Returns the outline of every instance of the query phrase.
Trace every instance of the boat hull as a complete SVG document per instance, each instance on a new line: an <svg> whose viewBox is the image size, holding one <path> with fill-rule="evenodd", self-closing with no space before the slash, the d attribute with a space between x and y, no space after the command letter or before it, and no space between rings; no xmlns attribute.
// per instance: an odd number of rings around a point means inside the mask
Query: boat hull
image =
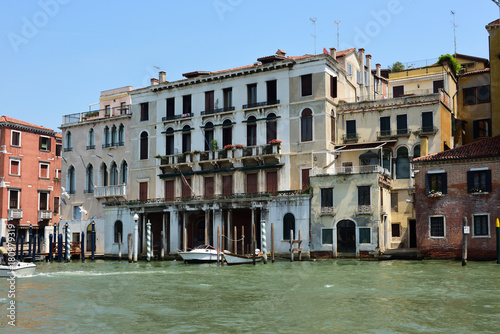
<svg viewBox="0 0 500 334"><path fill-rule="evenodd" d="M216 249L211 246L207 245L202 245L187 252L180 252L178 253L181 257L185 263L199 263L216 262L218 258L221 259L221 256Z"/></svg>
<svg viewBox="0 0 500 334"><path fill-rule="evenodd" d="M253 260L252 256L246 255L240 255L232 253L224 253L224 257L227 264L230 265L248 264L252 264ZM262 258L262 255L257 255L255 258L255 262L260 262Z"/></svg>
<svg viewBox="0 0 500 334"><path fill-rule="evenodd" d="M32 263L21 262L17 262L12 265L14 266L0 265L0 277L10 277L14 276L17 277L30 276L34 275L36 269L36 265Z"/></svg>

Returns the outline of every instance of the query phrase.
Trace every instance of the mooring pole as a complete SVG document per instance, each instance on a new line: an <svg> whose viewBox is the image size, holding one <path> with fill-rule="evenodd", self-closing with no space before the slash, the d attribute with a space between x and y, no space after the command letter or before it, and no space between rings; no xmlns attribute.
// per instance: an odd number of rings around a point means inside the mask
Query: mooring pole
<svg viewBox="0 0 500 334"><path fill-rule="evenodd" d="M66 222L66 262L69 262L71 258L71 250L70 246L71 240L70 228L68 224Z"/></svg>
<svg viewBox="0 0 500 334"><path fill-rule="evenodd" d="M237 228L238 227L234 226L233 243L233 251L236 255L237 253Z"/></svg>
<svg viewBox="0 0 500 334"><path fill-rule="evenodd" d="M256 258L255 254L256 250L256 227L254 222L252 222L252 245L251 250L252 248L252 253L253 265L257 264L256 263Z"/></svg>
<svg viewBox="0 0 500 334"><path fill-rule="evenodd" d="M121 262L122 254L122 242L121 233L118 233L118 251L119 249L118 257Z"/></svg>
<svg viewBox="0 0 500 334"><path fill-rule="evenodd" d="M29 230L29 235L28 248L29 246L28 253L28 257L31 257L32 249L32 226L30 223Z"/></svg>
<svg viewBox="0 0 500 334"><path fill-rule="evenodd" d="M16 236L16 257L15 255L16 260L19 260L19 242L20 236L18 233Z"/></svg>
<svg viewBox="0 0 500 334"><path fill-rule="evenodd" d="M24 255L23 256L24 249L23 251L24 243L24 234L21 234L20 237L20 244L21 242L20 249L20 261L23 262L23 257Z"/></svg>
<svg viewBox="0 0 500 334"><path fill-rule="evenodd" d="M467 263L467 234L469 234L469 226L467 226L467 218L465 217L463 217L463 231L462 229L463 235L462 255L462 266L465 266Z"/></svg>
<svg viewBox="0 0 500 334"><path fill-rule="evenodd" d="M164 234L165 234L163 230L161 232L161 247L160 256L161 260L164 260L165 255L164 238Z"/></svg>
<svg viewBox="0 0 500 334"><path fill-rule="evenodd" d="M36 247L37 239L35 235L33 242L33 247L32 262L35 263L36 253Z"/></svg>
<svg viewBox="0 0 500 334"><path fill-rule="evenodd" d="M220 241L220 226L217 226L217 253L216 257L217 255L216 262L218 266L219 264L220 247L221 246Z"/></svg>
<svg viewBox="0 0 500 334"><path fill-rule="evenodd" d="M132 233L129 233L128 236L128 262L131 263L133 262L133 237Z"/></svg>
<svg viewBox="0 0 500 334"><path fill-rule="evenodd" d="M271 223L271 244L272 258L272 262L273 264L275 260L274 243L274 223Z"/></svg>
<svg viewBox="0 0 500 334"><path fill-rule="evenodd" d="M261 222L261 238L263 257L264 264L267 264L267 250L266 231L266 222L267 221L263 220Z"/></svg>
<svg viewBox="0 0 500 334"><path fill-rule="evenodd" d="M41 253L41 246L43 239L41 234L39 232L38 235L38 251L36 252Z"/></svg>
<svg viewBox="0 0 500 334"><path fill-rule="evenodd" d="M57 223L54 223L53 228L54 229L53 238L54 238L53 243L56 244L57 240Z"/></svg>
<svg viewBox="0 0 500 334"><path fill-rule="evenodd" d="M81 258L82 262L85 262L85 232L82 231L81 234L81 247L80 245L81 251Z"/></svg>
<svg viewBox="0 0 500 334"><path fill-rule="evenodd" d="M133 217L133 218L135 222L134 229L134 233L133 258L133 262L137 262L138 256L138 221L139 217L137 213L135 213Z"/></svg>
<svg viewBox="0 0 500 334"><path fill-rule="evenodd" d="M96 222L92 221L91 226L91 260L94 261L95 257L95 250L96 246L95 245L96 241L95 228L95 223Z"/></svg>
<svg viewBox="0 0 500 334"><path fill-rule="evenodd" d="M146 239L147 245L147 261L150 262L151 260L151 223L149 219L147 225L146 223L147 235L147 241Z"/></svg>
<svg viewBox="0 0 500 334"><path fill-rule="evenodd" d="M245 240L244 231L244 226L242 226L242 255L246 254L245 253L244 238Z"/></svg>
<svg viewBox="0 0 500 334"><path fill-rule="evenodd" d="M63 243L63 238L62 234L59 234L58 237L58 262L60 262L62 261Z"/></svg>
<svg viewBox="0 0 500 334"><path fill-rule="evenodd" d="M290 230L290 261L293 262L294 260L293 247L294 231L292 230Z"/></svg>
<svg viewBox="0 0 500 334"><path fill-rule="evenodd" d="M51 233L49 236L49 252L48 254L49 258L49 262L52 262L53 260L53 252L52 254L53 246L53 236ZM16 253L17 255L17 250Z"/></svg>
<svg viewBox="0 0 500 334"><path fill-rule="evenodd" d="M497 264L500 264L500 222L499 218L497 218L496 223L496 236L497 260Z"/></svg>

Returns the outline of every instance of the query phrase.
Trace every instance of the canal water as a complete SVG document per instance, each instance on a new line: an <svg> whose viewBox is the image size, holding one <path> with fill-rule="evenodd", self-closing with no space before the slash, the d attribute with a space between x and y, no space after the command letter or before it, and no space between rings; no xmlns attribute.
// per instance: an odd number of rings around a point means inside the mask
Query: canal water
<svg viewBox="0 0 500 334"><path fill-rule="evenodd" d="M493 262L470 262L465 268L457 261L339 261L285 262L218 268L216 264L188 265L177 261L130 264L126 262L108 261L61 263L40 263L35 276L16 279L16 327L9 327L7 315L9 283L3 277L0 283L1 333L300 333L500 333L500 266Z"/></svg>

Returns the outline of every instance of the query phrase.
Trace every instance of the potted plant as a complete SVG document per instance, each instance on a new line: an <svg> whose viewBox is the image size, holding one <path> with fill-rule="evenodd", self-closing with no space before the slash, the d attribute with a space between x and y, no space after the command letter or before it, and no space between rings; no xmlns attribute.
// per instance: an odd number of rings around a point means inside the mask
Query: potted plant
<svg viewBox="0 0 500 334"><path fill-rule="evenodd" d="M433 198L438 197L442 197L443 195L444 194L440 191L430 190L428 194L426 195L429 197Z"/></svg>

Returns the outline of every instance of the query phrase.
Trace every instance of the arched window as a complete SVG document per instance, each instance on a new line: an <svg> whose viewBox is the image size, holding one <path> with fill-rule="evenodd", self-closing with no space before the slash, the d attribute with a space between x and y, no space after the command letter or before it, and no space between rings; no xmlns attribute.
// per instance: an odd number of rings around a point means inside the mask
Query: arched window
<svg viewBox="0 0 500 334"><path fill-rule="evenodd" d="M312 119L312 111L308 108L307 108L303 110L301 117L301 141L312 141L313 135L312 130L313 132Z"/></svg>
<svg viewBox="0 0 500 334"><path fill-rule="evenodd" d="M297 235L297 231L295 229L295 218L293 214L289 213L286 213L283 219L283 240L290 240L291 236L291 235L290 231L293 230L294 236Z"/></svg>
<svg viewBox="0 0 500 334"><path fill-rule="evenodd" d="M182 136L182 151L183 153L192 151L191 150L191 129L189 125L187 125L183 127Z"/></svg>
<svg viewBox="0 0 500 334"><path fill-rule="evenodd" d="M122 222L118 220L118 221L115 222L114 227L114 243L120 243L121 245L123 238L123 226Z"/></svg>
<svg viewBox="0 0 500 334"><path fill-rule="evenodd" d="M214 127L213 123L209 122L205 125L204 137L205 145L205 151L213 150L212 149L212 141L214 138Z"/></svg>
<svg viewBox="0 0 500 334"><path fill-rule="evenodd" d="M270 113L267 117L266 124L266 138L268 144L272 139L277 139L277 118L275 114L274 113Z"/></svg>
<svg viewBox="0 0 500 334"><path fill-rule="evenodd" d="M223 122L223 147L225 147L227 145L231 145L232 143L232 124L231 120L227 119Z"/></svg>
<svg viewBox="0 0 500 334"><path fill-rule="evenodd" d="M65 151L71 151L72 149L72 135L70 131L67 131L66 134L66 142Z"/></svg>
<svg viewBox="0 0 500 334"><path fill-rule="evenodd" d="M67 179L66 183L67 182L68 193L71 194L75 194L76 190L76 179L75 168L72 166L71 165L68 169Z"/></svg>
<svg viewBox="0 0 500 334"><path fill-rule="evenodd" d="M120 146L124 146L124 125L122 124L120 124L118 132L118 145Z"/></svg>
<svg viewBox="0 0 500 334"><path fill-rule="evenodd" d="M140 160L143 160L148 159L148 135L146 131L143 131L140 136Z"/></svg>
<svg viewBox="0 0 500 334"><path fill-rule="evenodd" d="M87 149L95 149L95 133L93 128L90 128L89 133L88 131L87 145Z"/></svg>
<svg viewBox="0 0 500 334"><path fill-rule="evenodd" d="M100 173L100 186L108 186L108 174L107 167L105 163L102 163L101 165L99 175Z"/></svg>
<svg viewBox="0 0 500 334"><path fill-rule="evenodd" d="M120 184L128 184L128 165L126 161L123 161L121 165L120 172Z"/></svg>
<svg viewBox="0 0 500 334"><path fill-rule="evenodd" d="M253 146L257 145L257 126L256 119L254 116L250 116L247 121L247 146Z"/></svg>
<svg viewBox="0 0 500 334"><path fill-rule="evenodd" d="M359 156L359 165L362 166L374 166L379 165L379 155L375 153L370 150L364 153Z"/></svg>
<svg viewBox="0 0 500 334"><path fill-rule="evenodd" d="M408 154L408 149L405 147L401 147L397 150L396 167L396 178L399 179L406 179L410 178L410 162Z"/></svg>
<svg viewBox="0 0 500 334"><path fill-rule="evenodd" d="M420 153L420 144L418 144L414 147L413 154L413 158L417 158L421 156Z"/></svg>
<svg viewBox="0 0 500 334"><path fill-rule="evenodd" d="M174 153L174 129L170 127L166 131L166 155L173 155Z"/></svg>
<svg viewBox="0 0 500 334"><path fill-rule="evenodd" d="M111 146L117 146L117 129L115 125L113 125L111 131Z"/></svg>
<svg viewBox="0 0 500 334"><path fill-rule="evenodd" d="M86 169L85 189L85 192L88 193L93 193L94 191L94 169L92 165L93 164L89 164Z"/></svg>
<svg viewBox="0 0 500 334"><path fill-rule="evenodd" d="M105 126L103 134L103 148L109 147L110 145L110 134L109 127L107 126Z"/></svg>
<svg viewBox="0 0 500 334"><path fill-rule="evenodd" d="M118 183L118 171L117 167L116 162L113 161L111 165L110 174L110 185L117 185Z"/></svg>

